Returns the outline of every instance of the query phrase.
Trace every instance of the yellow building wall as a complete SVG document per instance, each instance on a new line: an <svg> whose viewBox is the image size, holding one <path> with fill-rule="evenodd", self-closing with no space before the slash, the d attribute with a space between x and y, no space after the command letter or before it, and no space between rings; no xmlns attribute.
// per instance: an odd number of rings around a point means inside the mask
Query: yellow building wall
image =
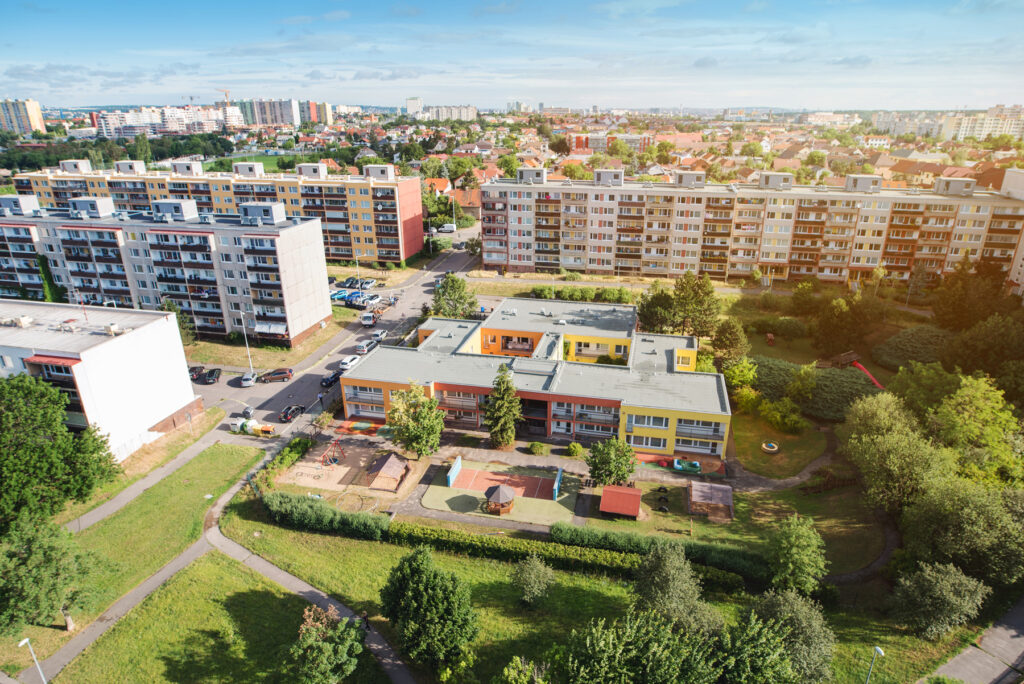
<svg viewBox="0 0 1024 684"><path fill-rule="evenodd" d="M520 331L487 328L480 331L481 340L479 353L486 354L508 356L521 356L530 357L544 335L540 332ZM521 351L502 350L501 345L502 335L516 337L525 337L531 340L532 348L528 351Z"/></svg>
<svg viewBox="0 0 1024 684"><path fill-rule="evenodd" d="M481 354L481 334L479 328L476 328L466 339L462 346L458 349L456 353L476 354Z"/></svg>
<svg viewBox="0 0 1024 684"><path fill-rule="evenodd" d="M695 370L697 359L697 349L676 348L675 353L675 370L678 372L691 372Z"/></svg>
<svg viewBox="0 0 1024 684"><path fill-rule="evenodd" d="M717 439L701 437L695 438L711 442L722 442L718 457L724 457L725 446L731 427L731 416L724 416L717 414L706 414L697 412L624 405L620 409L619 437L625 441L630 434L649 437L662 438L666 439L666 446L662 449L643 447L635 447L643 452L670 455L675 452L676 429L679 420L683 419L712 421L725 424L722 438ZM629 414L655 416L668 418L668 427L664 429L634 426L631 432L626 431L627 423Z"/></svg>
<svg viewBox="0 0 1024 684"><path fill-rule="evenodd" d="M368 387L381 388L383 391L383 401L384 413L381 415L382 419L390 408L390 391L395 390L408 390L412 383L395 383L379 381L352 379L346 379L343 375L339 383L341 387L344 409L344 415L349 416L349 400L346 396L345 388L350 387ZM423 386L427 397L434 397L433 384ZM356 400L354 403L361 403Z"/></svg>
<svg viewBox="0 0 1024 684"><path fill-rule="evenodd" d="M576 342L587 342L592 345L601 344L607 345L608 349L607 354L615 358L619 357L628 358L630 343L629 338L621 338L590 336L569 335L564 335L564 340L569 342L569 347L568 354L565 360L579 362L595 363L598 355L577 357L576 352ZM623 345L627 348L625 355L615 353L615 347L618 345Z"/></svg>

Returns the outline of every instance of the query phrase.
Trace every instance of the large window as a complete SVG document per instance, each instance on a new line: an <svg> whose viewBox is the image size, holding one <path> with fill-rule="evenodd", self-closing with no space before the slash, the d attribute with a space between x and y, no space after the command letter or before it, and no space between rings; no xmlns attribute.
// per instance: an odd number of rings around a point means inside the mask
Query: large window
<svg viewBox="0 0 1024 684"><path fill-rule="evenodd" d="M666 445L666 440L662 438L634 435L627 435L627 442L634 447L657 449L664 449Z"/></svg>
<svg viewBox="0 0 1024 684"><path fill-rule="evenodd" d="M668 427L668 418L659 416L638 415L630 414L627 420L627 424L636 427L647 427L660 429L664 429Z"/></svg>

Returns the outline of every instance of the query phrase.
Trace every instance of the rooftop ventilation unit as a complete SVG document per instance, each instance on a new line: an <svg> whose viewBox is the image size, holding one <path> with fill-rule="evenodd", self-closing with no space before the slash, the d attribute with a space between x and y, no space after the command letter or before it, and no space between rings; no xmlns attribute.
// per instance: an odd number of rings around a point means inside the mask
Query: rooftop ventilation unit
<svg viewBox="0 0 1024 684"><path fill-rule="evenodd" d="M199 217L199 222L203 224L213 224L213 216L210 214L201 214Z"/></svg>
<svg viewBox="0 0 1024 684"><path fill-rule="evenodd" d="M157 212L153 214L153 220L156 222L160 222L164 223L169 222L170 218L168 214Z"/></svg>
<svg viewBox="0 0 1024 684"><path fill-rule="evenodd" d="M79 219L83 218L82 212L78 210L69 210L69 218L75 219Z"/></svg>
<svg viewBox="0 0 1024 684"><path fill-rule="evenodd" d="M20 328L26 328L30 327L34 320L31 317L22 315L24 316L19 316L13 319L13 325Z"/></svg>
<svg viewBox="0 0 1024 684"><path fill-rule="evenodd" d="M36 209L31 213L35 217L43 217L47 216L46 210L44 209Z"/></svg>
<svg viewBox="0 0 1024 684"><path fill-rule="evenodd" d="M560 319L555 323L558 325L567 325L567 321L564 319Z"/></svg>
<svg viewBox="0 0 1024 684"><path fill-rule="evenodd" d="M0 216L12 216L12 212L10 208L6 207L0 207Z"/></svg>

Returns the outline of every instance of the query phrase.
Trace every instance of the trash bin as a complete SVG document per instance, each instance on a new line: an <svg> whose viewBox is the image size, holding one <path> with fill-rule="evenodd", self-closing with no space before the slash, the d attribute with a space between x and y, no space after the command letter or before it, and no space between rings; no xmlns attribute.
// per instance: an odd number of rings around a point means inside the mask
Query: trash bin
<svg viewBox="0 0 1024 684"><path fill-rule="evenodd" d="M244 418L249 419L254 418L254 408L250 406L246 406L243 410L242 414Z"/></svg>

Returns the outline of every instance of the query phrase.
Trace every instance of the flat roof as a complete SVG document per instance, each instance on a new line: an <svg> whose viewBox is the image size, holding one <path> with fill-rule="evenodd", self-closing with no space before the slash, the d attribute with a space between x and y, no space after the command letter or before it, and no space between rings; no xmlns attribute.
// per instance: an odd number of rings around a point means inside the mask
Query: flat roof
<svg viewBox="0 0 1024 684"><path fill-rule="evenodd" d="M676 336L638 332L634 337L629 359L629 366L634 370L644 372L675 372L675 350L681 348L694 350L698 347L695 338L691 336Z"/></svg>
<svg viewBox="0 0 1024 684"><path fill-rule="evenodd" d="M193 218L163 222L154 220L151 214L147 214L140 211L128 211L126 218L122 219L115 216L74 218L65 210L45 208L45 215L35 216L10 216L1 218L4 224L17 223L54 226L58 225L63 228L76 229L76 224L81 224L81 229L101 227L105 229L116 230L129 226L136 230L143 228L150 230L172 232L210 232L215 229L220 230L237 230L248 233L280 232L295 225L302 225L320 219L307 217L289 217L275 224L248 225L241 222L242 217L238 215L210 214L201 214ZM200 220L199 216L211 217L208 223ZM156 200L159 202L176 200Z"/></svg>
<svg viewBox="0 0 1024 684"><path fill-rule="evenodd" d="M636 329L636 310L634 306L625 305L524 298L505 298L484 321L482 327L486 328L515 330L570 335L608 337L628 337Z"/></svg>
<svg viewBox="0 0 1024 684"><path fill-rule="evenodd" d="M89 349L115 338L104 329L114 323L122 330L131 330L171 315L167 312L93 306L8 299L0 299L0 345L77 356ZM14 321L26 316L31 320L26 327L17 326Z"/></svg>
<svg viewBox="0 0 1024 684"><path fill-rule="evenodd" d="M419 328L433 331L429 336L421 342L418 348L423 350L451 354L458 350L480 325L479 321L434 317L430 317L419 326Z"/></svg>

